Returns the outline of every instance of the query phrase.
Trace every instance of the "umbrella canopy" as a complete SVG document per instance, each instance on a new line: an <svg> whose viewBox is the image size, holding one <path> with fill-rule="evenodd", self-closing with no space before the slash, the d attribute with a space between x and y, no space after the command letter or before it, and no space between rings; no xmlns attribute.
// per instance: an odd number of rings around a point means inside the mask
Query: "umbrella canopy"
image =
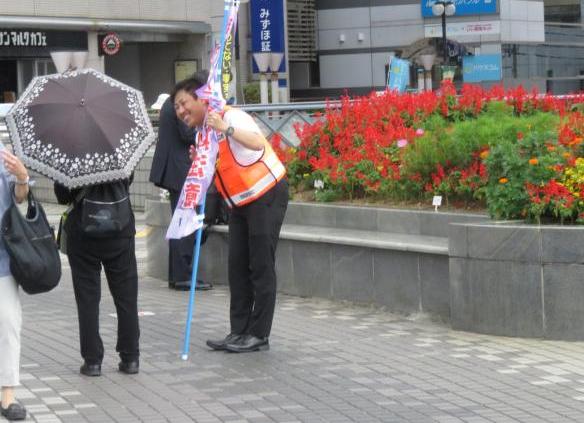
<svg viewBox="0 0 584 423"><path fill-rule="evenodd" d="M84 69L62 74L55 74L35 78L7 115L6 119L16 155L20 157L27 166L71 188L128 178L144 154L155 140L155 134L148 116L142 95L139 91L92 69Z"/></svg>

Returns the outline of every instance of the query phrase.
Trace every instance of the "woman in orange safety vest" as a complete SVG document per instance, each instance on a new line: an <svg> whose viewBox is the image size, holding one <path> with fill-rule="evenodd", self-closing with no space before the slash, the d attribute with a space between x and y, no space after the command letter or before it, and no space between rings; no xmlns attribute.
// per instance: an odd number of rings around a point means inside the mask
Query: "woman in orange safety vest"
<svg viewBox="0 0 584 423"><path fill-rule="evenodd" d="M235 108L227 108L221 113L211 113L207 116L208 105L206 101L198 98L195 92L201 85L194 79L188 79L176 84L172 97L178 118L193 128L201 127L207 117L207 125L225 135L220 142L215 181L216 187L230 207L228 274L230 290L230 317L231 331L225 338L218 340L208 340L206 345L215 350L227 350L233 352L249 352L269 349L269 339L275 307L276 291L275 253L288 202L288 186L285 169L252 117L243 111Z"/></svg>

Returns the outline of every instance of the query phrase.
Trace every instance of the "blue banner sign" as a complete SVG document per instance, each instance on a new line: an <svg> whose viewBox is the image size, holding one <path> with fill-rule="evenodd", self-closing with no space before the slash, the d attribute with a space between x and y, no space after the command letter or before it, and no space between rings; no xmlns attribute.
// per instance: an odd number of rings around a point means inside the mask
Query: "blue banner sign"
<svg viewBox="0 0 584 423"><path fill-rule="evenodd" d="M283 0L250 0L250 20L252 44L252 53L285 53L285 40L284 11ZM281 72L285 72L285 60L283 60L279 70ZM254 60L253 71L257 73L258 70Z"/></svg>
<svg viewBox="0 0 584 423"><path fill-rule="evenodd" d="M404 92L409 84L410 76L409 69L410 71L410 63L406 60L401 59L392 57L390 63L389 75L387 84L389 90L396 90L399 92Z"/></svg>
<svg viewBox="0 0 584 423"><path fill-rule="evenodd" d="M463 82L498 81L502 79L502 59L501 55L478 55L476 56L467 56L463 57Z"/></svg>
<svg viewBox="0 0 584 423"><path fill-rule="evenodd" d="M493 14L497 13L497 9L496 0L453 0L456 7L455 16L487 14ZM421 0L422 12L422 17L434 17L432 10L432 6L435 1L433 0Z"/></svg>

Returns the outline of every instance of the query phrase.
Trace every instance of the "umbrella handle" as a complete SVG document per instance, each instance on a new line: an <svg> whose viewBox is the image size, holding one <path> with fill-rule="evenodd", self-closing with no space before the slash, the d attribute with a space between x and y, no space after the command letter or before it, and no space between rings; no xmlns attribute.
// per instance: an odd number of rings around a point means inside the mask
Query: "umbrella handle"
<svg viewBox="0 0 584 423"><path fill-rule="evenodd" d="M203 225L196 231L196 240L194 246L193 262L189 298L188 310L185 333L183 348L181 359L185 361L188 360L189 354L192 321L192 319L195 306L195 290L196 286L198 269L200 254L200 249L203 229ZM203 197L199 210L199 214L204 214L206 197Z"/></svg>

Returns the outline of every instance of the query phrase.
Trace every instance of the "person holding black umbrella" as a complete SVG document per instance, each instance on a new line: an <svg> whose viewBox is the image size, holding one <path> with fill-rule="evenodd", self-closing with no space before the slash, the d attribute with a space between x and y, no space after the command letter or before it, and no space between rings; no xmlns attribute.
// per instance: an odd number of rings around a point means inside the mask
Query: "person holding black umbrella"
<svg viewBox="0 0 584 423"><path fill-rule="evenodd" d="M79 372L88 376L99 376L104 353L103 344L99 334L99 306L101 294L100 272L103 265L116 308L118 324L118 340L116 348L121 358L118 368L123 373L134 374L139 372L139 327L137 305L138 280L134 238L135 224L129 196L129 188L135 168L155 140L155 135L141 92L93 69L83 69L34 78L5 118L16 154L24 164L55 181L55 194L60 204L70 204L70 210L62 225L61 240L66 239L68 259L71 266L75 296L78 310L81 353L84 360Z"/></svg>
<svg viewBox="0 0 584 423"><path fill-rule="evenodd" d="M133 178L128 180L101 184L71 190L56 182L54 186L55 194L59 203L73 205L64 223L67 240L67 254L71 269L75 296L78 312L81 354L84 360L79 373L88 376L100 376L104 350L103 343L99 333L99 306L101 294L101 268L104 268L108 284L117 312L118 330L116 350L120 355L119 371L128 374L135 374L139 372L139 328L137 300L138 296L138 277L135 250L135 222L128 195L129 186ZM113 213L90 212L96 204L125 204L121 210L119 220L122 224L114 226L108 230L93 229L95 225L89 221L88 212L105 216Z"/></svg>

